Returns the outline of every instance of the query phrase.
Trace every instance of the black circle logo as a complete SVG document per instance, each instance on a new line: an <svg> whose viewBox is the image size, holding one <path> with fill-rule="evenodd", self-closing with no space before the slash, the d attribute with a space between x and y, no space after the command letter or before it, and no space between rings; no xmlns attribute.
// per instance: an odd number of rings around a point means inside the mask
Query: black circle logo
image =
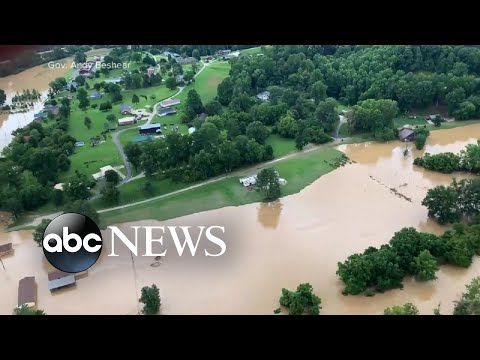
<svg viewBox="0 0 480 360"><path fill-rule="evenodd" d="M43 251L49 263L59 270L68 273L76 273L84 271L93 266L100 256L102 249L102 238L100 230L96 223L88 217L77 213L65 213L58 216L49 223L43 235Z"/></svg>

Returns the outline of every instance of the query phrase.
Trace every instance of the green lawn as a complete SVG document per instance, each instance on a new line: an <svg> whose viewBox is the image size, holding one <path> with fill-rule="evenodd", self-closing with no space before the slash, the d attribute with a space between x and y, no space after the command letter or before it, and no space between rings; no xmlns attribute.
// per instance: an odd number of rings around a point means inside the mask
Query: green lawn
<svg viewBox="0 0 480 360"><path fill-rule="evenodd" d="M259 47L254 47L242 50L240 52L241 55L254 55L263 54L263 51L261 46L257 46ZM267 45L266 47L268 47Z"/></svg>
<svg viewBox="0 0 480 360"><path fill-rule="evenodd" d="M470 125L479 123L480 122L479 118L475 120L458 121L448 122L443 122L440 127L436 127L433 125L429 125L427 128L431 130L451 129L452 128Z"/></svg>
<svg viewBox="0 0 480 360"><path fill-rule="evenodd" d="M239 183L237 175L226 179L175 195L147 203L127 208L100 214L102 225L105 226L110 224L147 219L165 220L197 212L230 206L234 206L261 201L263 196L255 191L247 191ZM332 148L324 148L275 165L274 168L279 172L281 177L287 180L288 184L281 189L284 196L298 192L322 175L326 174L334 168L329 162L339 157L342 153ZM142 199L139 188L143 185L139 182L136 189L125 192L134 196L137 201ZM160 186L164 189L175 188L176 184L165 184Z"/></svg>
<svg viewBox="0 0 480 360"><path fill-rule="evenodd" d="M352 108L350 106L337 102L337 111L339 112L344 111L348 111Z"/></svg>
<svg viewBox="0 0 480 360"><path fill-rule="evenodd" d="M277 134L272 134L267 138L266 143L267 144L271 145L274 151L274 157L277 158L292 152L296 150L295 143L296 142L292 139L288 139L284 138Z"/></svg>
<svg viewBox="0 0 480 360"><path fill-rule="evenodd" d="M423 117L419 116L415 116L417 117L413 119L408 118L408 116L400 116L402 117L395 118L394 121L394 126L398 128L407 125L426 125L428 124Z"/></svg>
<svg viewBox="0 0 480 360"><path fill-rule="evenodd" d="M343 123L340 128L339 131L339 136L342 137L348 137L350 134L348 123Z"/></svg>
<svg viewBox="0 0 480 360"><path fill-rule="evenodd" d="M170 90L164 85L154 87L122 91L123 100L121 104L125 103L136 108L143 108L146 106L151 106L157 103L162 100L167 98L175 94L179 89ZM132 97L135 93L139 98L140 102L137 104L132 104ZM153 94L154 99L150 98ZM146 100L143 96L147 96Z"/></svg>

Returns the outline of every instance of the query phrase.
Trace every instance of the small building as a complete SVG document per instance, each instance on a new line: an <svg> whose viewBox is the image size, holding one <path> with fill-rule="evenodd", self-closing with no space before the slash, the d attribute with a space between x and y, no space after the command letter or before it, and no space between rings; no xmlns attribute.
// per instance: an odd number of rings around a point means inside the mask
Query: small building
<svg viewBox="0 0 480 360"><path fill-rule="evenodd" d="M94 91L89 97L90 99L95 100L101 99L103 95L97 91Z"/></svg>
<svg viewBox="0 0 480 360"><path fill-rule="evenodd" d="M148 124L144 125L139 128L139 133L140 135L153 134L157 134L161 133L161 125L157 123L158 124Z"/></svg>
<svg viewBox="0 0 480 360"><path fill-rule="evenodd" d="M440 117L440 115L438 114L431 114L433 115L429 115L425 116L425 120L428 120L426 121L430 120L432 121L436 119L436 117Z"/></svg>
<svg viewBox="0 0 480 360"><path fill-rule="evenodd" d="M34 120L39 121L41 121L47 119L48 115L48 113L46 112L38 112L40 113L34 114Z"/></svg>
<svg viewBox="0 0 480 360"><path fill-rule="evenodd" d="M120 111L123 115L130 114L132 113L132 107L126 104L123 104L122 106L121 104Z"/></svg>
<svg viewBox="0 0 480 360"><path fill-rule="evenodd" d="M85 143L84 141L79 141L75 142L74 146L77 147L82 147L86 144Z"/></svg>
<svg viewBox="0 0 480 360"><path fill-rule="evenodd" d="M402 141L413 141L415 138L415 131L412 129L407 127L403 127L399 132L399 139Z"/></svg>
<svg viewBox="0 0 480 360"><path fill-rule="evenodd" d="M58 289L68 286L76 284L75 274L66 273L61 271L54 271L48 274L48 287L51 292Z"/></svg>
<svg viewBox="0 0 480 360"><path fill-rule="evenodd" d="M57 183L54 187L54 189L58 190L63 191L64 183Z"/></svg>
<svg viewBox="0 0 480 360"><path fill-rule="evenodd" d="M196 63L198 60L196 58L192 57L180 58L182 57L179 57L175 58L178 64L183 65Z"/></svg>
<svg viewBox="0 0 480 360"><path fill-rule="evenodd" d="M166 108L164 107L168 107L180 104L181 103L180 99L174 98L170 98L172 99L167 99L160 102L160 106Z"/></svg>
<svg viewBox="0 0 480 360"><path fill-rule="evenodd" d="M265 91L260 93L256 96L259 100L264 101L268 101L270 97L270 93L269 91Z"/></svg>
<svg viewBox="0 0 480 360"><path fill-rule="evenodd" d="M149 67L147 70L147 74L149 77L155 74L156 69L152 67Z"/></svg>
<svg viewBox="0 0 480 360"><path fill-rule="evenodd" d="M14 251L12 243L6 243L8 244L0 245L0 258L6 256L10 255L14 253Z"/></svg>
<svg viewBox="0 0 480 360"><path fill-rule="evenodd" d="M253 175L248 177L240 178L240 183L245 187L249 187L255 185L257 180L257 175Z"/></svg>
<svg viewBox="0 0 480 360"><path fill-rule="evenodd" d="M162 108L158 110L158 116L162 117L163 116L175 114L177 111L174 109L170 107L165 107L167 108Z"/></svg>
<svg viewBox="0 0 480 360"><path fill-rule="evenodd" d="M108 83L119 84L123 82L123 79L121 77L117 77L115 78L105 79L104 82L108 84Z"/></svg>
<svg viewBox="0 0 480 360"><path fill-rule="evenodd" d="M168 57L169 56L173 57L174 58L179 57L181 56L177 53L168 51L164 51L163 54L163 55Z"/></svg>
<svg viewBox="0 0 480 360"><path fill-rule="evenodd" d="M216 52L216 55L221 56L227 55L227 54L231 53L231 50L225 49L224 50L220 50Z"/></svg>
<svg viewBox="0 0 480 360"><path fill-rule="evenodd" d="M120 126L131 125L135 123L136 123L136 117L132 116L128 116L130 117L125 117L118 120L118 125Z"/></svg>
<svg viewBox="0 0 480 360"><path fill-rule="evenodd" d="M190 127L189 129L188 127L188 132L189 134L193 134L196 130L196 128L194 127Z"/></svg>
<svg viewBox="0 0 480 360"><path fill-rule="evenodd" d="M37 285L35 281L35 276L25 277L19 281L18 294L18 306L26 305L28 307L32 307L36 305L37 299Z"/></svg>

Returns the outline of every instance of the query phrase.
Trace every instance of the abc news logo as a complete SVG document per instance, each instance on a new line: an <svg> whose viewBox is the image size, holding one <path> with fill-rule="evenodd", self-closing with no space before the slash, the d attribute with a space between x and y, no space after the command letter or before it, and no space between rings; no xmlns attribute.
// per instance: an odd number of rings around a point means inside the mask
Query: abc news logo
<svg viewBox="0 0 480 360"><path fill-rule="evenodd" d="M75 213L65 213L52 220L46 229L43 235L43 250L46 258L54 267L61 271L69 273L76 273L84 271L91 267L97 261L101 254L102 248L102 236L100 230L93 220L83 215Z"/></svg>
<svg viewBox="0 0 480 360"><path fill-rule="evenodd" d="M96 263L101 254L103 243L101 232L95 222L86 216L75 213L65 213L55 218L47 227L43 236L43 250L46 258L56 269L69 273L78 273L86 270ZM130 251L134 256L138 256L138 248L139 228L145 228L145 253L141 256L165 256L167 252L166 248L162 253L155 253L153 247L154 242L164 246L164 236L170 236L179 256L183 256L187 247L193 257L202 252L198 249L201 238L205 237L209 244L202 250L205 257L217 257L223 255L226 251L226 244L220 237L216 236L212 231L225 233L225 228L221 226L199 226L199 232L195 240L190 231L191 226L143 226L131 226L135 231L135 236L132 242L116 226L109 226L112 241L111 252L108 256L118 256L115 252L115 238L121 241ZM158 237L153 235L153 230L162 231L162 235ZM213 251L212 246L216 247L218 251Z"/></svg>

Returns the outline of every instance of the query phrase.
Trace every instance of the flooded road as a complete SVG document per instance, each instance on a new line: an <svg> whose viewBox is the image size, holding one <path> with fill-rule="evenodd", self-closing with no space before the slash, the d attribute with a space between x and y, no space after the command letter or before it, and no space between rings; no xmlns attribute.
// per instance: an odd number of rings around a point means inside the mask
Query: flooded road
<svg viewBox="0 0 480 360"><path fill-rule="evenodd" d="M413 159L422 153L409 144L410 156L404 157L405 144L394 142L388 144L365 143L339 146L340 150L344 152L355 162L323 176L299 193L270 204L252 204L208 211L166 221L142 221L118 226L133 240L131 225L185 225L196 226L223 225L226 230L227 253L219 258L191 257L178 257L171 250L159 264L151 257L132 257L124 246L116 245L117 257L107 257L110 245L110 232L104 232L105 247L100 260L89 272L88 277L77 281L76 287L51 295L47 288L47 273L49 266L43 258L42 250L33 243L30 231L26 231L0 234L0 244L10 241L14 243L15 255L3 259L6 270L0 269L0 313L8 315L16 304L18 281L21 277L35 275L38 285L38 305L49 314L134 314L139 311L137 300L142 286L157 284L162 298L161 314L273 314L283 287L294 289L299 283L309 282L322 300L321 314L381 314L386 307L411 302L415 303L422 314L432 314L435 307L441 302L441 313L453 312L453 301L458 298L469 281L480 274L480 262L478 256L469 270L442 266L437 280L424 284L406 278L404 290L395 290L370 298L362 296L342 296L343 285L336 276L337 262L342 261L355 252L361 252L369 246L378 246L388 242L394 233L403 227L412 226L420 230L440 234L446 229L427 219L427 209L420 204L428 188L440 184L449 184L453 176L425 171L412 165ZM480 124L446 130L434 131L428 139L425 151L432 153L458 150L480 138ZM140 254L145 251L142 244Z"/></svg>
<svg viewBox="0 0 480 360"><path fill-rule="evenodd" d="M72 60L70 58L57 61L66 63L66 69L51 69L45 64L34 67L17 74L0 78L0 89L4 90L7 96L6 104L11 104L11 100L17 91L20 93L24 90L31 90L35 89L42 93L42 100L45 100L48 89L48 84L57 77L63 76L69 71ZM14 114L8 114L8 112L0 112L0 151L12 140L11 132L18 128L22 127L33 121L34 114L40 111L43 106L41 102L36 102L33 108L30 108L27 112Z"/></svg>

